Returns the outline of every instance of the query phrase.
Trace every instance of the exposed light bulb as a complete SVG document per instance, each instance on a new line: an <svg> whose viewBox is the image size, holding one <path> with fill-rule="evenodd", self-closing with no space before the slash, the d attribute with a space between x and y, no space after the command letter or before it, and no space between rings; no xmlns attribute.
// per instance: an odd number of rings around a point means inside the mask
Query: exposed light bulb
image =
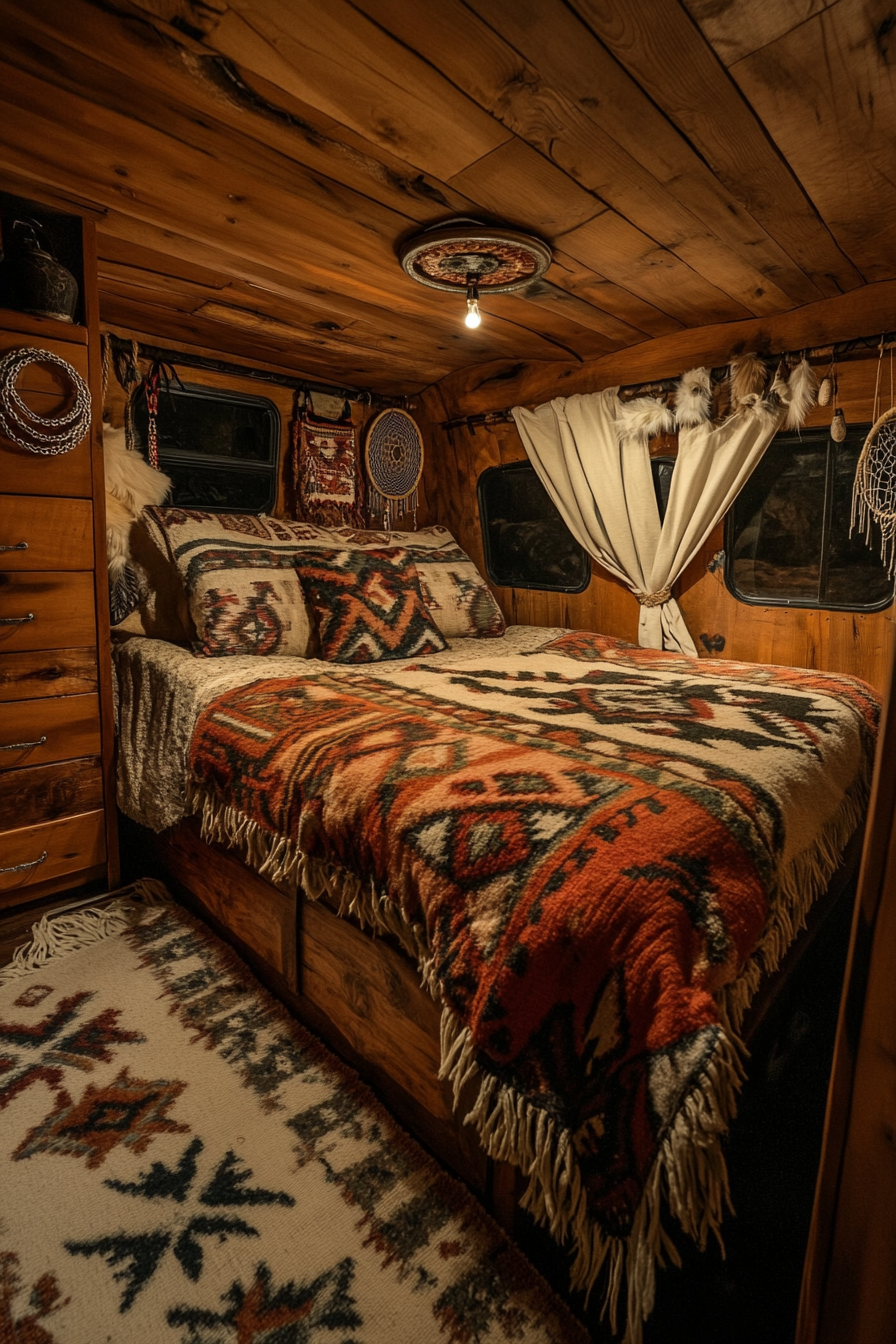
<svg viewBox="0 0 896 1344"><path fill-rule="evenodd" d="M481 322L481 316L478 303L478 287L473 276L468 275L467 296L467 312L464 320L467 327L471 329L479 328Z"/></svg>

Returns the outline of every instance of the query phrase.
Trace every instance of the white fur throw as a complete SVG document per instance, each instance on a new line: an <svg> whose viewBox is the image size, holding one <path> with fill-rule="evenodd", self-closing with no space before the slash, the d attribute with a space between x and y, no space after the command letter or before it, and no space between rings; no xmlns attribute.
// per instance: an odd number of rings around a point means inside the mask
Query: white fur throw
<svg viewBox="0 0 896 1344"><path fill-rule="evenodd" d="M128 451L124 429L115 429L105 423L103 432L108 562L111 581L117 581L130 559L129 539L131 527L145 506L162 504L171 489L171 481L167 476L148 465L139 453Z"/></svg>

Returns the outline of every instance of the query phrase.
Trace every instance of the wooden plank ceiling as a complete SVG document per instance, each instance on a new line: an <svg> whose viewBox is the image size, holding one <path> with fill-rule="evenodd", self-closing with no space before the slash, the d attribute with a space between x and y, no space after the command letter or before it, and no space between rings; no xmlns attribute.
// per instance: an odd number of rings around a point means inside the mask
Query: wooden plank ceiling
<svg viewBox="0 0 896 1344"><path fill-rule="evenodd" d="M894 173L896 21L887 0L388 0L0 0L0 177L13 191L77 205L98 219L102 316L109 324L313 376L399 394L416 390L456 369L494 359L583 360L689 327L770 315L896 275L896 177ZM507 221L546 238L556 258L544 280L517 294L486 299L478 332L463 327L461 299L417 286L397 266L396 245L418 229L457 216Z"/></svg>

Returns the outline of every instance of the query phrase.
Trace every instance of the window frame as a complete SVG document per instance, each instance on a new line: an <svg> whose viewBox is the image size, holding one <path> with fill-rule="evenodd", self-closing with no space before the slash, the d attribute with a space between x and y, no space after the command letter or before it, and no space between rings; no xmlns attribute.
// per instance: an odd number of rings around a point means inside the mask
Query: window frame
<svg viewBox="0 0 896 1344"><path fill-rule="evenodd" d="M891 606L896 598L896 580L894 580L889 596L874 603L857 606L853 603L834 602L804 598L797 599L745 594L738 589L734 573L735 521L737 498L726 515L724 527L724 546L725 556L723 574L726 587L737 602L753 606L792 608L806 610L829 611L845 611L863 614L882 611ZM830 429L814 427L806 430L777 434L771 443L786 444L790 442L804 446L817 439L820 447L822 437L827 447L825 466L825 490L822 533L819 543L820 555L818 586L819 593L824 593L827 578L830 544L830 532L834 501L833 494L836 450L841 446L831 438ZM850 426L851 431L866 436L871 427L870 423Z"/></svg>
<svg viewBox="0 0 896 1344"><path fill-rule="evenodd" d="M261 508L241 507L239 511L258 517L276 507L279 492L282 422L279 409L273 401L264 396L200 384L185 382L170 388L171 398L187 398L261 407L270 420L270 435L271 455L267 461L164 449L160 442L158 463L163 471L166 465L173 467L200 468L225 475L248 472L259 477L267 476L270 480L267 500ZM177 501L176 507L198 509L210 513L234 513L234 506ZM159 396L159 413L170 393L163 389ZM148 447L143 436L138 428L138 441L144 454ZM147 412L144 401L137 413L142 423Z"/></svg>
<svg viewBox="0 0 896 1344"><path fill-rule="evenodd" d="M539 480L534 468L528 459L519 459L512 462L496 464L483 470L477 480L477 499L480 533L482 539L485 566L488 579L497 586L530 591L555 592L574 594L584 592L588 587L593 576L591 557L570 532L573 543L581 550L586 561L584 581L574 586L554 584L540 584L520 581L509 583L504 579L497 577L493 569L491 541L487 524L488 516L484 505L488 479L500 474L529 470Z"/></svg>

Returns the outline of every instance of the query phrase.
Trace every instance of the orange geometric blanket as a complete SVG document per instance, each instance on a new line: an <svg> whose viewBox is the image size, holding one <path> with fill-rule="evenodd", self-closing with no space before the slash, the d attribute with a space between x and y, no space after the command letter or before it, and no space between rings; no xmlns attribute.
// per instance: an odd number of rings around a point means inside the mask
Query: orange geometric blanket
<svg viewBox="0 0 896 1344"><path fill-rule="evenodd" d="M443 1072L460 1088L472 1076L481 1084L472 1118L490 1154L517 1162L530 1175L529 1206L577 1251L573 1282L590 1288L609 1256L607 1288L611 1309L627 1279L629 1338L636 1339L652 1302L653 1264L669 1244L659 1216L664 1202L699 1242L721 1221L726 1185L719 1139L733 1113L740 1068L734 1031L762 970L774 967L831 872L867 801L878 707L874 691L854 679L782 668L694 660L577 632L503 661L490 654L452 666L379 666L347 676L322 673L258 682L216 697L198 719L190 750L191 798L208 834L241 844L260 871L297 878L311 895L334 890L372 923L403 935L444 1007Z"/></svg>

